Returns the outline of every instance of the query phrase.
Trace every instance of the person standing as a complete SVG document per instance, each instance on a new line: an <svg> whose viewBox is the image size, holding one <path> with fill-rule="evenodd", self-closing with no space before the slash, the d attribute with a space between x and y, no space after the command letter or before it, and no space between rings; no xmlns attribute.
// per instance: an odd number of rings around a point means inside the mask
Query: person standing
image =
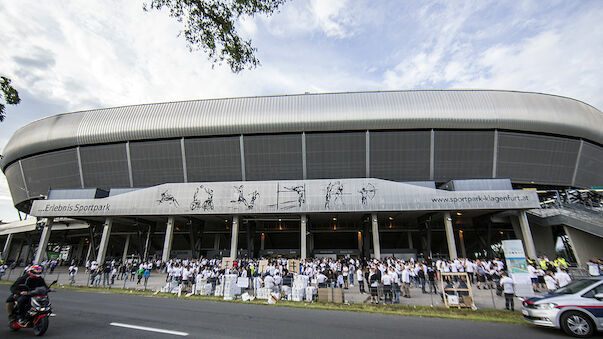
<svg viewBox="0 0 603 339"><path fill-rule="evenodd" d="M557 289L557 282L551 271L547 271L544 277L545 284L548 291L551 292Z"/></svg>
<svg viewBox="0 0 603 339"><path fill-rule="evenodd" d="M391 275L387 272L386 273L382 275L381 282L383 285L384 295L385 297L384 302L386 305L388 301L393 304L392 291L392 279Z"/></svg>
<svg viewBox="0 0 603 339"><path fill-rule="evenodd" d="M78 271L78 267L77 266L72 264L69 268L70 284L74 284L75 282L75 278L77 274Z"/></svg>
<svg viewBox="0 0 603 339"><path fill-rule="evenodd" d="M407 266L403 269L402 274L402 287L403 293L405 298L410 298L410 274L409 267Z"/></svg>
<svg viewBox="0 0 603 339"><path fill-rule="evenodd" d="M559 273L558 271L555 275L555 279L557 280L559 287L563 287L569 284L572 280L568 273L567 273L566 269L562 268L560 268Z"/></svg>
<svg viewBox="0 0 603 339"><path fill-rule="evenodd" d="M368 282L369 282L371 297L371 303L375 303L378 304L379 302L378 292L379 284L379 279L380 281L378 274L376 273L377 269L373 267L370 272Z"/></svg>
<svg viewBox="0 0 603 339"><path fill-rule="evenodd" d="M365 292L364 280L363 271L361 266L359 266L356 272L357 282L359 286L359 290L361 294L364 294Z"/></svg>
<svg viewBox="0 0 603 339"><path fill-rule="evenodd" d="M501 275L502 277L499 283L503 290L504 295L505 299L505 309L507 310L514 311L514 283L512 278L508 277L506 273L503 272Z"/></svg>

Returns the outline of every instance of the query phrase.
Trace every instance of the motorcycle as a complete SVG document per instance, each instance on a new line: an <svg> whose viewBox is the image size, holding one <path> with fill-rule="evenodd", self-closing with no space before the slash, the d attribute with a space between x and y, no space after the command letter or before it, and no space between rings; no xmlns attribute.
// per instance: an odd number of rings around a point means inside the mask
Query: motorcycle
<svg viewBox="0 0 603 339"><path fill-rule="evenodd" d="M58 282L55 280L47 287L42 286L26 292L31 296L30 307L22 324L18 322L16 315L16 306L13 311L13 314L9 315L9 327L12 331L16 331L22 328L33 328L33 332L35 336L41 336L46 332L49 326L49 318L52 313L51 305L47 294L52 291L51 286ZM28 286L20 285L26 288Z"/></svg>

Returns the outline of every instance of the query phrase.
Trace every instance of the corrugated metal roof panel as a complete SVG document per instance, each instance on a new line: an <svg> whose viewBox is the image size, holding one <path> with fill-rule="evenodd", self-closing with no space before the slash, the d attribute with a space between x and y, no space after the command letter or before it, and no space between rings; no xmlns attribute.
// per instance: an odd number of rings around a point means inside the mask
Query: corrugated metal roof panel
<svg viewBox="0 0 603 339"><path fill-rule="evenodd" d="M94 110L57 115L35 121L19 129L12 137L4 149L2 167L19 158L36 153L78 145L118 142L129 140L156 139L194 136L339 130L392 129L424 129L435 128L468 129L494 128L549 133L588 139L603 145L603 114L592 106L569 98L537 93L485 90L417 90L411 91L364 92L254 97L189 101L129 106Z"/></svg>

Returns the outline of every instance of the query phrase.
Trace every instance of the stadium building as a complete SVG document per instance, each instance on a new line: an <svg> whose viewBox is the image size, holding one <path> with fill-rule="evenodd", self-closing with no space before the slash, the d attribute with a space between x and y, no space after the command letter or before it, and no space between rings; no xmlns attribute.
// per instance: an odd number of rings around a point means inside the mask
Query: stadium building
<svg viewBox="0 0 603 339"><path fill-rule="evenodd" d="M603 184L603 113L590 105L570 98L538 93L485 90L419 90L401 91L310 94L220 99L138 105L60 114L37 120L17 130L4 149L1 167L6 176L15 207L30 216L25 220L0 226L0 240L5 260L38 261L58 253L64 258L76 260L139 257L169 258L174 257L257 256L481 257L498 255L501 240L522 238L527 255L556 257L558 249L581 264L592 256L603 257L600 244L603 231L600 188Z"/></svg>

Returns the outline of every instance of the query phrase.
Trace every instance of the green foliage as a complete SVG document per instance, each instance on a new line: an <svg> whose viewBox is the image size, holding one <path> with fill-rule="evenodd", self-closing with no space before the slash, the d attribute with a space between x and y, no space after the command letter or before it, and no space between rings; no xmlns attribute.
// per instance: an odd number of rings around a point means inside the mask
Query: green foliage
<svg viewBox="0 0 603 339"><path fill-rule="evenodd" d="M0 123L4 120L5 116L4 111L5 113L5 106L4 102L7 104L15 105L19 103L20 99L17 90L10 85L11 81L10 79L4 76L0 76Z"/></svg>
<svg viewBox="0 0 603 339"><path fill-rule="evenodd" d="M145 11L156 9L168 8L171 16L184 23L183 34L189 45L190 51L200 49L207 53L210 60L214 63L227 62L234 74L248 67L253 68L260 64L255 55L257 49L252 46L251 40L243 40L238 34L235 26L236 20L243 16L253 16L259 14L272 15L285 0L152 0L143 6Z"/></svg>

